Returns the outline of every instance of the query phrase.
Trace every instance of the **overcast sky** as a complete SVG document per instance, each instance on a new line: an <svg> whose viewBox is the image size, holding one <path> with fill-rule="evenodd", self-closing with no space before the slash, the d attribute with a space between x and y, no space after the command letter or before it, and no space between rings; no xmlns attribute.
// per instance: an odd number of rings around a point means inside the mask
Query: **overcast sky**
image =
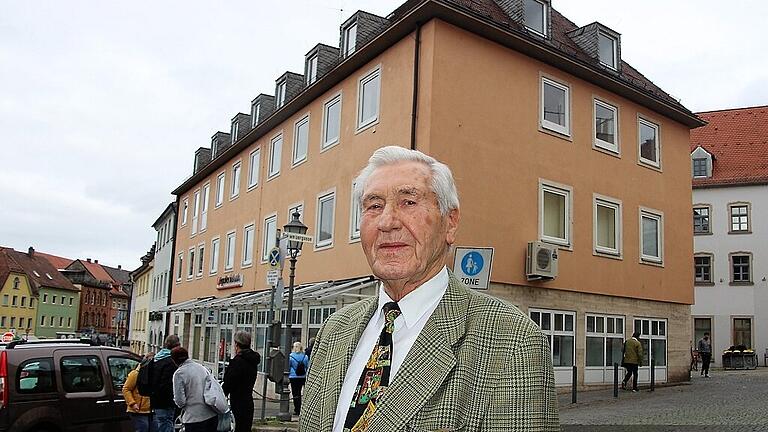
<svg viewBox="0 0 768 432"><path fill-rule="evenodd" d="M31 244L38 250L72 258L94 258L105 264L133 269L156 238L151 225L173 198L169 193L191 174L194 150L208 145L215 130L229 131L230 119L238 112L249 112L251 100L259 93L274 93L274 80L287 70L302 72L304 55L316 42L338 45L340 23L359 8L385 17L403 1L398 0L170 1L0 1L0 245L26 250ZM721 1L615 0L553 0L553 6L579 26L598 21L622 34L622 58L694 111L768 104L768 38L764 29L768 3L761 1L735 1L725 7Z"/></svg>

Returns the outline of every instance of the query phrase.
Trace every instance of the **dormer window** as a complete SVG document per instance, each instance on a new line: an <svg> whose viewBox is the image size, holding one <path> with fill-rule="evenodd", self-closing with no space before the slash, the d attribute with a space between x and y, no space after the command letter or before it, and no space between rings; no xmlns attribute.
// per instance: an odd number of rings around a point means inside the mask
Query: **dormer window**
<svg viewBox="0 0 768 432"><path fill-rule="evenodd" d="M216 157L217 155L216 137L215 136L212 138L211 147L211 157L212 159Z"/></svg>
<svg viewBox="0 0 768 432"><path fill-rule="evenodd" d="M286 94L287 83L284 81L279 84L278 85L276 95L276 107L279 108L283 106L285 102Z"/></svg>
<svg viewBox="0 0 768 432"><path fill-rule="evenodd" d="M239 124L236 120L232 122L231 131L231 143L234 144L237 140L238 136Z"/></svg>
<svg viewBox="0 0 768 432"><path fill-rule="evenodd" d="M713 155L703 148L699 146L691 153L692 173L694 179L698 178L700 179L712 177L713 158L714 159Z"/></svg>
<svg viewBox="0 0 768 432"><path fill-rule="evenodd" d="M707 159L703 158L693 158L693 177L707 177Z"/></svg>
<svg viewBox="0 0 768 432"><path fill-rule="evenodd" d="M258 125L259 121L260 110L261 104L257 103L257 104L252 105L251 115L252 121L252 128L254 128Z"/></svg>
<svg viewBox="0 0 768 432"><path fill-rule="evenodd" d="M543 36L547 36L547 6L545 2L537 0L524 0L524 23L527 28Z"/></svg>
<svg viewBox="0 0 768 432"><path fill-rule="evenodd" d="M317 53L307 60L306 85L310 85L315 82L317 78L318 57Z"/></svg>
<svg viewBox="0 0 768 432"><path fill-rule="evenodd" d="M612 69L617 69L617 42L616 38L602 31L598 32L598 54L600 63Z"/></svg>
<svg viewBox="0 0 768 432"><path fill-rule="evenodd" d="M356 22L346 28L343 32L343 49L344 57L348 56L355 52L356 48L357 32L357 24Z"/></svg>

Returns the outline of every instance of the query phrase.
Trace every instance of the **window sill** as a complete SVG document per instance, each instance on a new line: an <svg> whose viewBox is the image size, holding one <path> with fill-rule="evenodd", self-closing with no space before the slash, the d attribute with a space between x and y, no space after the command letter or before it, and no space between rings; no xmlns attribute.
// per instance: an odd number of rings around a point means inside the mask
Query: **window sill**
<svg viewBox="0 0 768 432"><path fill-rule="evenodd" d="M538 128L539 132L541 132L554 137L573 143L573 137L569 134L563 133L559 131L548 128L540 123Z"/></svg>
<svg viewBox="0 0 768 432"><path fill-rule="evenodd" d="M258 187L258 183L255 184L247 186L246 193L249 192L250 192Z"/></svg>
<svg viewBox="0 0 768 432"><path fill-rule="evenodd" d="M316 252L327 250L333 248L334 245L332 241L331 243L320 245L315 245L313 249Z"/></svg>
<svg viewBox="0 0 768 432"><path fill-rule="evenodd" d="M729 286L754 286L754 282L749 281L741 282L735 282L733 281L729 283Z"/></svg>
<svg viewBox="0 0 768 432"><path fill-rule="evenodd" d="M235 200L239 197L239 192L238 194L230 196L229 199L230 203L231 202Z"/></svg>
<svg viewBox="0 0 768 432"><path fill-rule="evenodd" d="M595 256L621 261L623 261L623 257L621 253L615 253L596 251L597 250L593 251L593 256Z"/></svg>
<svg viewBox="0 0 768 432"><path fill-rule="evenodd" d="M619 149L618 145L616 150L611 149L605 146L603 146L593 141L593 150L614 157L618 159L621 159L620 147Z"/></svg>
<svg viewBox="0 0 768 432"><path fill-rule="evenodd" d="M223 203L222 201L221 203L219 203L214 205L214 209L218 209L222 207Z"/></svg>
<svg viewBox="0 0 768 432"><path fill-rule="evenodd" d="M710 231L711 232L694 232L694 236L707 236L712 235L714 234Z"/></svg>
<svg viewBox="0 0 768 432"><path fill-rule="evenodd" d="M728 234L731 235L739 235L752 234L752 231L750 230L746 230L748 231L729 231Z"/></svg>
<svg viewBox="0 0 768 432"><path fill-rule="evenodd" d="M660 163L658 165L651 162L647 162L644 160L639 158L637 164L638 162L638 165L649 169L660 173L663 173Z"/></svg>
<svg viewBox="0 0 768 432"><path fill-rule="evenodd" d="M241 269L247 269L253 267L253 262L249 263L244 263L241 265Z"/></svg>
<svg viewBox="0 0 768 432"><path fill-rule="evenodd" d="M359 243L361 242L361 238L359 236L357 237L351 237L349 240L349 242L350 244Z"/></svg>
<svg viewBox="0 0 768 432"><path fill-rule="evenodd" d="M376 133L375 126L377 126L380 122L380 120L377 116L377 118L361 126L358 126L355 132L355 135L357 135L367 130L367 129L374 128L373 132L371 133Z"/></svg>
<svg viewBox="0 0 768 432"><path fill-rule="evenodd" d="M654 267L664 268L664 266L663 261L657 261L645 259L641 259L639 263L645 265L653 266Z"/></svg>
<svg viewBox="0 0 768 432"><path fill-rule="evenodd" d="M273 174L272 175L268 177L266 181L269 182L280 176L280 172Z"/></svg>
<svg viewBox="0 0 768 432"><path fill-rule="evenodd" d="M547 239L540 238L540 240L539 241L548 245L553 246L558 248L558 250L563 250L573 252L573 245L564 243L557 242Z"/></svg>
<svg viewBox="0 0 768 432"><path fill-rule="evenodd" d="M307 157L305 156L304 158L298 161L296 161L292 162L291 169L297 168L307 162Z"/></svg>
<svg viewBox="0 0 768 432"><path fill-rule="evenodd" d="M715 283L713 282L694 282L694 286L715 286Z"/></svg>
<svg viewBox="0 0 768 432"><path fill-rule="evenodd" d="M321 154L337 146L341 142L338 138L334 140L321 146L320 152Z"/></svg>

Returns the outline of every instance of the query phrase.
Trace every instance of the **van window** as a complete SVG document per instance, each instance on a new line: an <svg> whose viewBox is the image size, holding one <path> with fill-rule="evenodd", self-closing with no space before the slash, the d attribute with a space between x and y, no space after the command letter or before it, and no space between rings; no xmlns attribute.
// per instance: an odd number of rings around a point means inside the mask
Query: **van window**
<svg viewBox="0 0 768 432"><path fill-rule="evenodd" d="M62 383L65 391L70 393L85 392L95 392L103 390L103 380L99 358L95 356L73 356L61 358L61 367Z"/></svg>
<svg viewBox="0 0 768 432"><path fill-rule="evenodd" d="M109 357L108 360L109 369L112 381L113 387L116 390L122 390L123 386L127 379L129 372L135 368L138 364L137 360L131 358L121 357Z"/></svg>
<svg viewBox="0 0 768 432"><path fill-rule="evenodd" d="M28 360L22 363L17 370L16 386L19 393L26 394L56 392L56 386L54 377L53 358L38 358Z"/></svg>

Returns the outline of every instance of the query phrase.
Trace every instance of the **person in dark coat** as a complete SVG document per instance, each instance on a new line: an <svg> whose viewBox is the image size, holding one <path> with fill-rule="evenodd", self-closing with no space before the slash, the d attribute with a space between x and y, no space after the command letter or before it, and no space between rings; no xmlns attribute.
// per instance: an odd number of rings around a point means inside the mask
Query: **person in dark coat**
<svg viewBox="0 0 768 432"><path fill-rule="evenodd" d="M150 371L150 381L152 389L150 398L154 416L155 430L159 432L173 432L177 408L173 398L173 376L177 368L170 355L173 349L180 346L180 342L178 336L174 335L169 335L165 340L163 349L158 352L154 357Z"/></svg>
<svg viewBox="0 0 768 432"><path fill-rule="evenodd" d="M260 362L260 355L251 349L251 334L239 330L234 336L235 344L235 355L230 361L225 371L222 387L226 395L230 397L230 405L235 418L236 432L250 432L252 428L254 412L253 391Z"/></svg>

